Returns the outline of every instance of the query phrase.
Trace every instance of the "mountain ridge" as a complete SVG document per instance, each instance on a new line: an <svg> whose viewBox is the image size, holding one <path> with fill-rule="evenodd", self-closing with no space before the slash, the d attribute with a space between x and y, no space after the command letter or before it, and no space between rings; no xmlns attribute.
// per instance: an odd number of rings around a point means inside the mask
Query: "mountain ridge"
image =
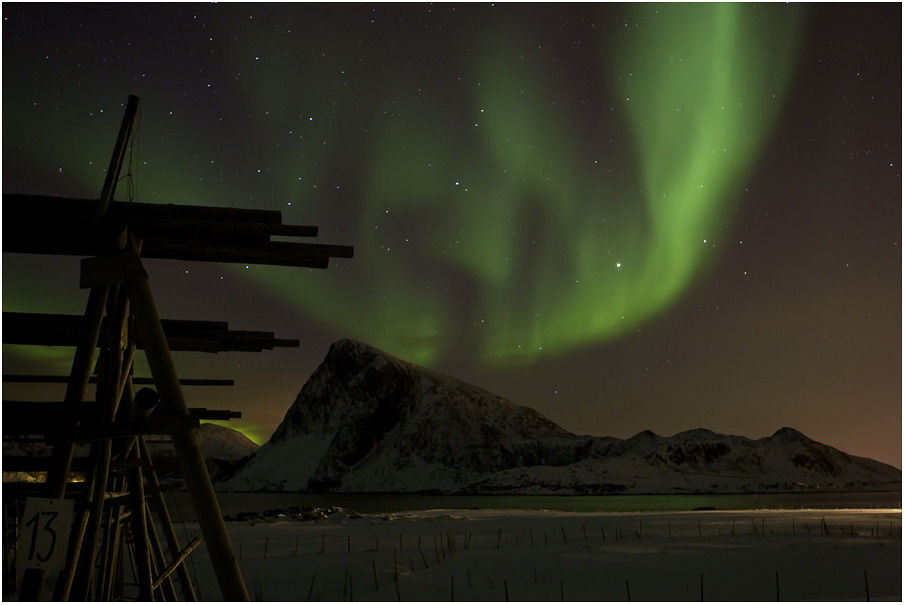
<svg viewBox="0 0 905 605"><path fill-rule="evenodd" d="M324 360L307 381L269 441L246 464L217 487L230 490L481 493L673 493L809 490L893 489L901 486L901 471L879 462L846 454L785 427L761 439L719 434L700 427L665 438L647 430L625 439L572 434L533 409L515 403L469 383L403 361L363 343L343 338L332 345Z"/></svg>

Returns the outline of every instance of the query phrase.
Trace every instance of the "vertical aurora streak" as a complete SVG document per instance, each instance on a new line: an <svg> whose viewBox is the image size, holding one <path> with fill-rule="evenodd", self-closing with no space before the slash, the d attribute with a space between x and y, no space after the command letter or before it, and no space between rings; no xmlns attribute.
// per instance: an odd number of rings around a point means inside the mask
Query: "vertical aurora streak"
<svg viewBox="0 0 905 605"><path fill-rule="evenodd" d="M465 103L453 120L445 94L428 90L406 96L399 83L391 120L377 121L364 166L367 182L358 210L355 267L341 266L344 279L318 277L302 292L285 281L285 272L259 271L252 273L320 320L410 360L429 364L465 339L485 363L525 363L580 346L618 337L668 308L706 263L719 254L723 224L780 108L793 61L793 40L798 27L793 9L733 4L631 5L625 23L607 27L619 44L613 62L601 53L595 77L602 85L596 110L613 115L591 127L562 109L565 82L542 80L522 57L535 49L515 31L507 44L497 32L487 36L482 52L469 54ZM373 281L373 297L351 299L348 279ZM599 142L582 140L588 128L600 136L619 135L616 151ZM468 308L452 308L450 289L468 290L472 303ZM437 278L429 284L406 279L418 273L428 264ZM582 156L581 145L602 158L591 166ZM453 155L447 150L464 145L471 152ZM403 244L389 246L390 232Z"/></svg>

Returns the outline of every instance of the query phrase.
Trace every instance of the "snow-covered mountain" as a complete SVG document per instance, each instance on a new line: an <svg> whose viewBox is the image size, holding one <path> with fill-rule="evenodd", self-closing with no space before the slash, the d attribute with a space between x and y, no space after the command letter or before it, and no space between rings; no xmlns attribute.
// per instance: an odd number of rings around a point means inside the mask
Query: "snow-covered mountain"
<svg viewBox="0 0 905 605"><path fill-rule="evenodd" d="M812 490L901 489L901 470L869 459L850 456L787 427L766 438L755 440L698 429L663 438L647 430L629 439L572 435L537 412L461 381L402 361L362 343L344 339L332 345L326 358L308 380L272 437L241 469L218 486L227 490L564 494L605 493L666 493Z"/></svg>

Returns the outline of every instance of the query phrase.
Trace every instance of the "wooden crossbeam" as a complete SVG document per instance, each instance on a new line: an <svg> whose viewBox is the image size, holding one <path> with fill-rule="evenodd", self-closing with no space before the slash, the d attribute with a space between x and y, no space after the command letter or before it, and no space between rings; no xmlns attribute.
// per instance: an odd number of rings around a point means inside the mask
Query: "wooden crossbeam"
<svg viewBox="0 0 905 605"><path fill-rule="evenodd" d="M76 421L85 422L96 418L99 412L98 404L94 401L84 402L80 409L58 402L4 400L2 403L3 435L35 435L44 434L47 429L57 433L63 426ZM243 413L237 411L192 407L188 409L189 416L198 420L227 420L241 418ZM159 418L158 415L150 418Z"/></svg>
<svg viewBox="0 0 905 605"><path fill-rule="evenodd" d="M69 377L60 375L34 375L4 374L1 380L5 383L32 383L65 384L69 382ZM235 386L235 381L232 379L194 379L180 378L179 381L181 386ZM132 376L132 382L136 385L154 385L154 378L144 377L136 377ZM98 381L96 376L89 377L89 383L94 384Z"/></svg>
<svg viewBox="0 0 905 605"><path fill-rule="evenodd" d="M258 352L275 348L299 348L299 339L276 339L273 332L229 330L227 322L216 322L185 320L161 320L170 351L192 351L213 353L227 351ZM73 315L3 312L3 344L58 346L76 346L81 333L82 316ZM142 334L136 334L137 348L144 349ZM105 318L100 329L104 332L107 323Z"/></svg>
<svg viewBox="0 0 905 605"><path fill-rule="evenodd" d="M354 248L350 246L271 241L271 236L292 237L316 237L317 226L282 225L281 212L246 209L112 202L98 228L109 235L100 243L89 228L93 221L92 213L98 204L94 200L3 194L3 217L7 224L17 224L17 229L4 233L3 252L93 256L110 252L106 241L115 240L127 226L143 241L142 257L149 258L304 267L327 269L330 258L353 258Z"/></svg>

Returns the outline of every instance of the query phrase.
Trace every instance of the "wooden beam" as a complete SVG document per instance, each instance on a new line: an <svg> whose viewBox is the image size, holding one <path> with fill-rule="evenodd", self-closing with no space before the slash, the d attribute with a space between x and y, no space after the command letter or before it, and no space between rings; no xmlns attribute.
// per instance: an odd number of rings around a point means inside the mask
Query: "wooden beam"
<svg viewBox="0 0 905 605"><path fill-rule="evenodd" d="M23 401L6 400L2 401L3 435L38 435L47 430L57 432L67 425L77 421L92 422L97 416L100 409L95 401L84 402L80 409L63 403L55 402ZM191 416L199 420L226 420L243 417L240 411L191 407L187 409ZM150 419L165 418L160 416L151 416Z"/></svg>
<svg viewBox="0 0 905 605"><path fill-rule="evenodd" d="M186 548L182 550L174 560L162 571L160 575L153 583L151 588L155 589L181 565L183 561L201 542L201 538L195 537Z"/></svg>
<svg viewBox="0 0 905 605"><path fill-rule="evenodd" d="M5 383L37 383L60 384L68 383L69 378L66 376L50 375L22 375L4 374L1 379ZM232 379L193 379L181 378L179 383L183 386L235 386L235 381ZM137 385L154 385L153 378L147 377L133 377L132 378L133 383ZM96 376L89 377L89 383L94 384L98 381Z"/></svg>
<svg viewBox="0 0 905 605"><path fill-rule="evenodd" d="M109 206L112 201L118 182L124 157L131 135L133 125L140 106L140 100L137 96L129 95L126 109L116 142L100 197L93 211L92 230L97 229L101 220L106 214Z"/></svg>
<svg viewBox="0 0 905 605"><path fill-rule="evenodd" d="M109 205L106 217L119 219L127 223L132 219L151 219L260 224L282 225L282 216L280 211L210 206L128 202L119 202L113 201ZM4 222L9 220L27 223L40 219L54 223L69 222L78 217L91 217L99 200L79 198L2 193L2 210Z"/></svg>
<svg viewBox="0 0 905 605"><path fill-rule="evenodd" d="M326 269L330 258L353 258L354 247L274 241L228 242L183 239L177 242L170 239L149 237L145 239L142 251L142 258L164 259L239 264L248 264ZM45 231L31 234L21 231L5 233L3 239L3 253L44 254L90 257L110 251L94 243L91 239L69 236L47 237Z"/></svg>
<svg viewBox="0 0 905 605"><path fill-rule="evenodd" d="M219 505L195 432L190 429L172 433L172 438L187 486L221 591L223 601L249 601L249 596L224 523ZM125 289L133 307L136 326L146 340L146 357L160 395L161 404L165 411L177 416L188 416L188 410L148 281L147 279L125 284Z"/></svg>
<svg viewBox="0 0 905 605"><path fill-rule="evenodd" d="M279 347L299 347L299 341L295 339L276 339L273 332L229 330L227 322L211 322L187 320L162 320L170 350L216 353L226 351L258 352ZM31 313L3 312L3 344L55 346L76 346L80 337L81 316ZM142 336L139 332L135 338L138 348L145 348ZM106 318L101 327L106 330Z"/></svg>

